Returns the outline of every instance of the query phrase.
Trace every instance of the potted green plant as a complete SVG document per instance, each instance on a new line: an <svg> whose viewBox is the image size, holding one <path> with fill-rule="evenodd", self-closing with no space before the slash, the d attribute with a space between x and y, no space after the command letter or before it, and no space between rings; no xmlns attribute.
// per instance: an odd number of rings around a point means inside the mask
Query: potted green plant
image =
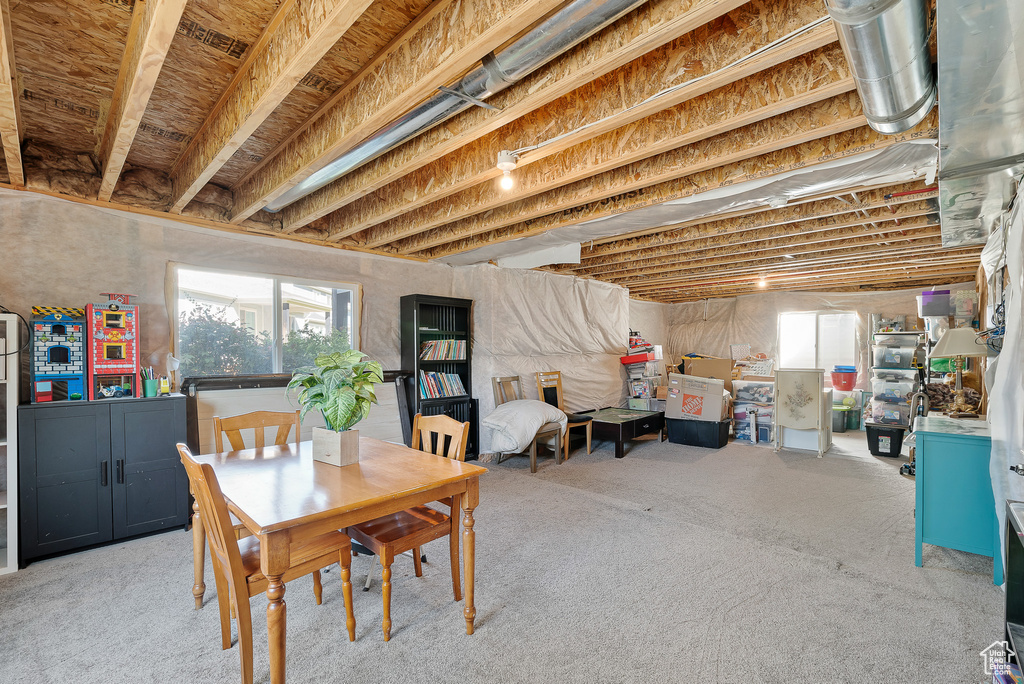
<svg viewBox="0 0 1024 684"><path fill-rule="evenodd" d="M358 432L350 429L367 415L371 404L377 403L374 386L383 381L383 373L379 362L362 360L366 355L356 349L317 355L314 365L295 369L288 385L289 392L297 392L297 400L301 404L300 423L311 409L319 412L323 415L327 428L313 428L313 454L315 459L335 465L348 465L358 461Z"/></svg>

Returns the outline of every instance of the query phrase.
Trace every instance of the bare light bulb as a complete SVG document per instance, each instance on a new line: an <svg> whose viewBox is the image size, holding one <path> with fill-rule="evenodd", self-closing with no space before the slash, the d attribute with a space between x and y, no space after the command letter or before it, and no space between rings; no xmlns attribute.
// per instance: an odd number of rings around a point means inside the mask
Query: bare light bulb
<svg viewBox="0 0 1024 684"><path fill-rule="evenodd" d="M509 170L505 170L502 177L500 181L500 187L504 190L511 190L514 185L514 181Z"/></svg>
<svg viewBox="0 0 1024 684"><path fill-rule="evenodd" d="M761 277L758 282L758 286L761 288L765 288L767 285L767 280L763 277Z"/></svg>

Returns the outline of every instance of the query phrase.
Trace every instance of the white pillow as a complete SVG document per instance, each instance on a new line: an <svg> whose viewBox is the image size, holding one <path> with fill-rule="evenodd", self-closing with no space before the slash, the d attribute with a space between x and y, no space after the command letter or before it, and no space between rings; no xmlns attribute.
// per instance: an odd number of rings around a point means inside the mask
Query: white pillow
<svg viewBox="0 0 1024 684"><path fill-rule="evenodd" d="M565 433L567 422L567 416L557 408L539 400L514 400L497 406L481 423L484 427L490 428L493 432L491 446L493 452L506 453L520 453L528 449L539 428L546 423L559 423L561 434Z"/></svg>

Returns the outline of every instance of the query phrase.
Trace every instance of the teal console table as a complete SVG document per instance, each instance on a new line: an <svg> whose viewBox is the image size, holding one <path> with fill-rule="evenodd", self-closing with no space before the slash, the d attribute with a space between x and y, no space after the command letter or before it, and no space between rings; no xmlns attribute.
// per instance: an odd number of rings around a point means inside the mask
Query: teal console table
<svg viewBox="0 0 1024 684"><path fill-rule="evenodd" d="M943 416L916 417L912 437L916 444L916 537L915 564L922 567L922 545L926 543L993 557L993 582L997 585L1004 583L996 513L989 469L991 442L988 426L984 419L953 419Z"/></svg>

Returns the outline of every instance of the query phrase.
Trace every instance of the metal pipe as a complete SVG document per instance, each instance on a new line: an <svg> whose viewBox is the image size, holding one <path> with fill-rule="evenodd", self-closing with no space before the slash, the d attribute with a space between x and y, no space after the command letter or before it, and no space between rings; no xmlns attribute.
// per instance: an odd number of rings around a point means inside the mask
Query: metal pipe
<svg viewBox="0 0 1024 684"><path fill-rule="evenodd" d="M484 100L516 83L533 71L640 5L646 0L574 0L498 53L490 53L483 58L479 67L468 74L448 92L440 92L402 117L383 128L369 138L312 174L285 193L266 205L265 210L275 212L337 179L473 105L471 100Z"/></svg>
<svg viewBox="0 0 1024 684"><path fill-rule="evenodd" d="M869 125L882 134L895 134L912 128L930 112L936 101L936 90L928 47L928 13L925 0L826 0L826 7L836 26L841 46L850 65Z"/></svg>

